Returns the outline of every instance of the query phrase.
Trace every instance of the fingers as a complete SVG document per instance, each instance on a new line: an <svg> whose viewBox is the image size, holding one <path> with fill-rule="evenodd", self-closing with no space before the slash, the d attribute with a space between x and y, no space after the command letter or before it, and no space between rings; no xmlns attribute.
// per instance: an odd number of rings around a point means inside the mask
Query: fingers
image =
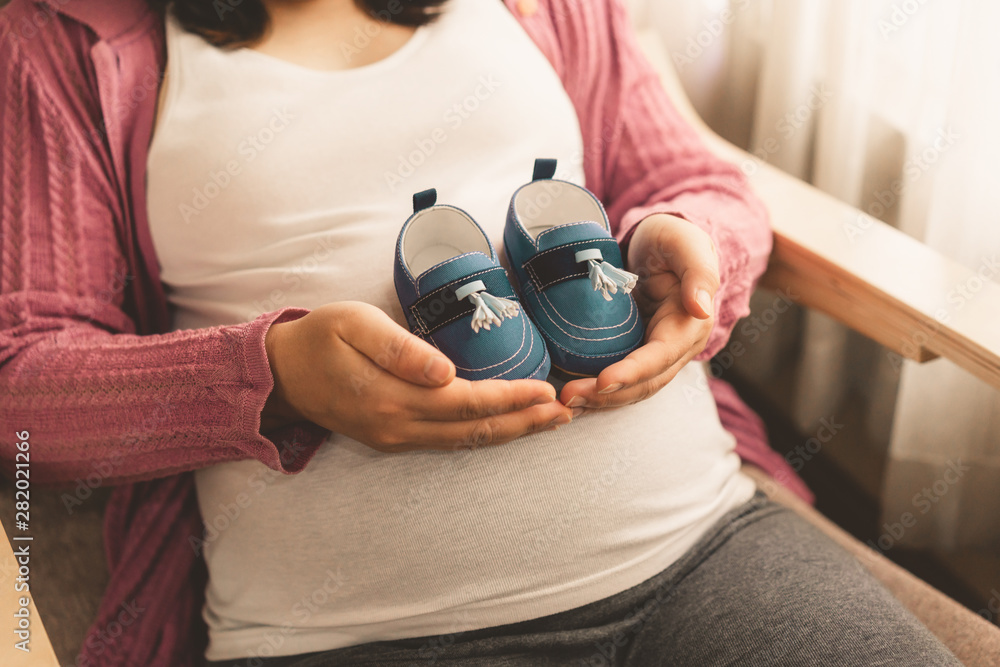
<svg viewBox="0 0 1000 667"><path fill-rule="evenodd" d="M718 265L713 245L709 236L692 225L687 233L678 234L673 240L677 247L674 270L681 280L682 303L689 314L700 319L709 319L714 313L714 299L720 283Z"/></svg>
<svg viewBox="0 0 1000 667"><path fill-rule="evenodd" d="M537 380L486 380L473 382L458 378L447 386L429 392L416 388L407 399L413 406L418 406L422 421L471 421L524 410L534 406L557 403L555 389L550 383Z"/></svg>
<svg viewBox="0 0 1000 667"><path fill-rule="evenodd" d="M572 418L570 410L557 401L552 401L519 411L489 416L469 421L425 422L414 424L408 447L418 446L428 449L471 449L502 444L531 433L557 428L570 422Z"/></svg>
<svg viewBox="0 0 1000 667"><path fill-rule="evenodd" d="M596 378L587 378L568 382L561 391L560 400L570 407L598 407L607 404L609 396L615 396L614 401L622 405L618 398L629 394L628 390L639 385L653 380L674 364L683 354L683 350L678 352L675 348L662 341L651 341L633 352L624 359L608 367ZM579 395L583 402L571 400Z"/></svg>
<svg viewBox="0 0 1000 667"><path fill-rule="evenodd" d="M679 341L649 340L648 342L632 352L624 359L604 369L596 380L596 390L600 393L613 393L615 387L622 388L632 386L653 379L675 363L691 346L689 341Z"/></svg>
<svg viewBox="0 0 1000 667"><path fill-rule="evenodd" d="M672 295L681 287L681 281L677 276L671 272L654 274L639 283L638 288L633 294L649 300L650 302L659 303L664 301Z"/></svg>
<svg viewBox="0 0 1000 667"><path fill-rule="evenodd" d="M615 386L630 386L652 379L674 364L691 348L698 345L707 334L706 325L703 320L693 319L673 300L661 305L647 323L645 344L632 352L622 360L604 369L597 377L597 388L599 392L610 393Z"/></svg>
<svg viewBox="0 0 1000 667"><path fill-rule="evenodd" d="M447 385L436 388L421 387L379 370L375 376L366 371L377 370L373 362L355 351L352 358L345 358L342 370L352 378L350 385L355 391L344 390L334 404L341 408L346 399L358 404L337 422L339 432L359 440L379 451L393 453L423 449L453 450L500 444L533 432L569 423L573 412L557 400L554 388L548 383L535 380L506 381L496 380L473 382L457 378ZM324 424L322 417L312 421Z"/></svg>
<svg viewBox="0 0 1000 667"><path fill-rule="evenodd" d="M563 389L560 400L577 410L614 408L639 402L648 398L670 383L695 354L691 353L683 356L670 366L651 378L619 388L610 393L597 391L597 379L593 378L575 381L566 385Z"/></svg>
<svg viewBox="0 0 1000 667"><path fill-rule="evenodd" d="M718 279L715 278L714 287L710 278L711 274L698 269L688 269L682 278L682 297L684 306L688 313L694 317L701 319L709 319L714 313L714 299L715 293L718 288Z"/></svg>
<svg viewBox="0 0 1000 667"><path fill-rule="evenodd" d="M654 270L651 277L670 271L680 277L683 305L689 314L700 319L708 319L713 315L715 296L720 283L717 254L710 236L690 222L671 216L654 216L649 217L649 225L644 221L636 233L645 232L640 238L641 244L630 248L630 256L635 250L636 256L632 260L648 262L656 258L666 258L661 271ZM664 291L648 280L651 284L647 292ZM646 293L653 302L659 299L652 293Z"/></svg>
<svg viewBox="0 0 1000 667"><path fill-rule="evenodd" d="M402 328L386 314L376 307L359 303L337 322L340 337L380 368L405 381L427 387L438 387L449 384L455 377L456 368L448 358L433 346Z"/></svg>
<svg viewBox="0 0 1000 667"><path fill-rule="evenodd" d="M621 405L640 400L663 387L686 362L703 350L712 327L709 322L693 318L676 306L668 304L663 305L648 325L647 342L622 360L604 369L597 378L577 380L567 383L561 391L560 400L569 407L605 407Z"/></svg>
<svg viewBox="0 0 1000 667"><path fill-rule="evenodd" d="M643 315L648 318L654 315L657 309L665 302L672 299L681 304L679 296L681 288L681 280L671 272L652 275L640 282L638 288L632 293Z"/></svg>

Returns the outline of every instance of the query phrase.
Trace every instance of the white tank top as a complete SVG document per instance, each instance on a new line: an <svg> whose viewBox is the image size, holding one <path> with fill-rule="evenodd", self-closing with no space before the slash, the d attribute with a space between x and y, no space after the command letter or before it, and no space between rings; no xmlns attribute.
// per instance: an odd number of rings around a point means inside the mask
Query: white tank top
<svg viewBox="0 0 1000 667"><path fill-rule="evenodd" d="M701 364L689 364L668 387L640 405L582 416L566 427L496 447L467 452L382 453L334 433L301 475L282 476L253 459L217 465L196 472L198 499L208 532L204 550L210 576L204 613L210 632L209 659L298 654L381 640L436 635L526 620L584 605L634 586L672 564L718 517L752 496L753 482L739 474L733 438L723 430ZM582 184L582 140L574 108L547 60L499 1L451 0L439 22L419 29L401 49L377 63L346 71L317 72L250 50L220 51L168 20L169 85L148 158L148 197L151 231L179 330L242 322L285 306L317 307L330 301L357 300L375 304L405 326L391 280L394 244L414 192L436 186L440 201L468 210L499 247L509 197L529 177L535 157L559 158L561 178Z"/></svg>

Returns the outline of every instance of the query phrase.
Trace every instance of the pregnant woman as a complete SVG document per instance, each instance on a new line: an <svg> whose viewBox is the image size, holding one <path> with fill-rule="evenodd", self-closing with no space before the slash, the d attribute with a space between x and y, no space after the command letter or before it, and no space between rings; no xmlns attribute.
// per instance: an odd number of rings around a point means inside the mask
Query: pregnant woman
<svg viewBox="0 0 1000 667"><path fill-rule="evenodd" d="M107 511L111 582L100 616L112 619L118 603L136 595L149 611L119 638L85 643L86 664L173 665L476 665L957 664L953 657L851 558L791 513L767 502L740 470L733 437L723 427L701 361L722 348L765 265L771 242L766 216L737 170L714 159L683 124L640 55L618 1L522 0L229 0L42 2L15 1L3 11L0 127L3 131L0 371L4 429L30 429L39 479L58 484L110 467L106 482L120 484ZM415 192L435 187L444 201L469 211L499 247L508 203L538 157L558 158L558 178L589 187L604 203L629 269L642 277L636 296L646 316L646 343L596 377L551 383L537 380L467 382L438 350L407 332L392 280L394 244Z"/></svg>

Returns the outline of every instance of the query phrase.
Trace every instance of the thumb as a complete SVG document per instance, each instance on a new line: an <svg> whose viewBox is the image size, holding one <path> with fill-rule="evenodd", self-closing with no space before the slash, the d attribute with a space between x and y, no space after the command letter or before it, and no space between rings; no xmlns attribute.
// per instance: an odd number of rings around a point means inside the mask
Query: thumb
<svg viewBox="0 0 1000 667"><path fill-rule="evenodd" d="M377 366L403 380L426 387L439 387L449 383L454 379L456 370L454 364L436 348L400 326L381 310L368 304L358 304L359 308L339 327L342 339L372 361Z"/></svg>
<svg viewBox="0 0 1000 667"><path fill-rule="evenodd" d="M707 319L715 313L715 297L718 287L718 278L707 268L688 268L683 274L681 289L683 305L690 315L699 319Z"/></svg>

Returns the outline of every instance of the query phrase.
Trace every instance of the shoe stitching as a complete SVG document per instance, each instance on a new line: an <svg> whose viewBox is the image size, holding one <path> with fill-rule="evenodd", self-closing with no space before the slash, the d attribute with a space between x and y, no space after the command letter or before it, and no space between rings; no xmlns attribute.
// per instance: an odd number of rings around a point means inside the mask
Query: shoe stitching
<svg viewBox="0 0 1000 667"><path fill-rule="evenodd" d="M516 368L522 364L528 359L533 348L533 337L527 335L527 323L523 314L521 315L522 323L522 340L518 349L509 357L495 364L478 368L468 368L460 366L456 363L456 368L464 371L473 372L478 372L491 369L509 362L516 357L520 353L524 346L525 337L529 339L529 348L523 359L513 366L507 372ZM435 343L439 350L441 348Z"/></svg>
<svg viewBox="0 0 1000 667"><path fill-rule="evenodd" d="M611 357L619 357L626 351L620 351L611 353L597 354L590 354L578 352L567 348L556 341L543 329L539 329L542 336L546 339L547 343L552 345L567 353L570 357L574 357L582 359L597 359Z"/></svg>
<svg viewBox="0 0 1000 667"><path fill-rule="evenodd" d="M562 315L558 309L545 292L534 292L540 297L544 297L551 307L553 311L566 323L574 328L586 331L599 331L609 329L613 329L622 326L632 318L633 311L635 310L635 304L634 300L630 298L630 310L628 314L622 321L617 324L604 327L599 327L593 328L585 327L575 324ZM601 339L587 339L590 340L603 340Z"/></svg>
<svg viewBox="0 0 1000 667"><path fill-rule="evenodd" d="M534 270L534 264L528 262L546 254L566 249L571 246L584 245L591 244L597 241L616 241L612 238L604 239L592 239L584 241L572 242L548 249L537 253L533 255L521 265L524 270L529 273L532 280L538 287L539 291L573 278L587 276L588 272L582 271L578 274L573 274L564 277L558 280L543 284L543 281L539 278ZM574 224L582 224L580 223L571 223Z"/></svg>
<svg viewBox="0 0 1000 667"><path fill-rule="evenodd" d="M509 214L513 221L516 229L528 242L531 246L537 249L537 243L528 235L521 222L516 210L515 201L523 189L535 182L533 181L519 187L512 196L509 208Z"/></svg>
<svg viewBox="0 0 1000 667"><path fill-rule="evenodd" d="M417 280L417 284L431 271L441 267L445 266L454 261L477 254L483 255L483 253L476 251L471 251L458 255L446 260L434 265L423 272ZM494 258L488 258L492 263ZM495 266L490 268L496 268Z"/></svg>
<svg viewBox="0 0 1000 667"><path fill-rule="evenodd" d="M608 226L603 224L600 222L592 220L585 220L576 222L563 224L551 227L539 233L537 237L540 243L543 236L557 230L579 225L588 224L595 224L599 226L605 231L609 231ZM612 237L608 239L599 239L602 240L614 240L614 238Z"/></svg>
<svg viewBox="0 0 1000 667"><path fill-rule="evenodd" d="M591 328L579 326L574 324L559 312L558 308L554 305L545 292L539 289L531 290L540 297L544 296L555 313L565 322L569 325L575 328L587 331L595 331L615 328L621 326L632 318L635 307L634 299L630 298L630 309L629 313L623 321L617 324L606 327ZM546 253L563 249L569 246L582 245L594 242L594 240L570 243L538 253L532 257L538 257ZM533 266L525 262L521 265L525 271L531 274L531 279L534 284L532 287L541 283L537 275L533 270ZM619 336L600 339L590 339L578 338L564 331L546 312L546 316L567 335L578 340L610 340ZM634 325L627 331L631 331Z"/></svg>
<svg viewBox="0 0 1000 667"><path fill-rule="evenodd" d="M539 308L555 326L568 337L577 340L588 342L596 342L612 340L623 336L631 332L635 327L639 320L637 316L629 329L615 336L597 339L576 337L567 332L555 322L544 307ZM595 355L598 356L613 356L609 354L604 355ZM538 304L541 305L540 299ZM566 349L570 352L573 351Z"/></svg>
<svg viewBox="0 0 1000 667"><path fill-rule="evenodd" d="M543 366L548 362L551 366L551 360L546 352L543 356L542 361L537 364L528 377L531 377L537 374L539 369ZM518 367L522 362L523 364L530 356L531 348L530 347L528 353L523 361L518 363ZM511 370L517 367L515 365ZM532 344L533 346L533 339Z"/></svg>

